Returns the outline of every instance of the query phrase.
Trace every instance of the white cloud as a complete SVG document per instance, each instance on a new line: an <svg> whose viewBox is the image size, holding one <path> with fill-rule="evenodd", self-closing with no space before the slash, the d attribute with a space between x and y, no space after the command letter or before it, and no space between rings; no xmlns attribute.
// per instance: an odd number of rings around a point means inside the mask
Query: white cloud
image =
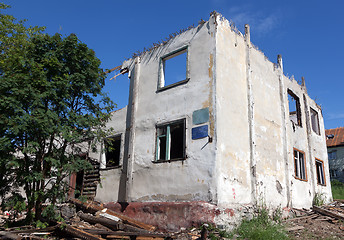
<svg viewBox="0 0 344 240"><path fill-rule="evenodd" d="M344 113L329 113L327 119L329 120L340 119L344 119Z"/></svg>
<svg viewBox="0 0 344 240"><path fill-rule="evenodd" d="M231 19L239 29L243 29L245 24L249 24L251 29L255 34L260 35L264 35L268 33L274 29L279 25L280 21L280 15L278 15L278 10L273 13L266 13L260 10L254 10L251 6L247 5L245 6L239 6L231 7L228 12L229 15L227 17Z"/></svg>

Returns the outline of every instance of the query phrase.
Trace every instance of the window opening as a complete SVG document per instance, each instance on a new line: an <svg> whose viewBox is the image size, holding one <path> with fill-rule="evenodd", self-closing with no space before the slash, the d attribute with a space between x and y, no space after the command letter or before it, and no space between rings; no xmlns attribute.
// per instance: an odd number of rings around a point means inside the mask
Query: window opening
<svg viewBox="0 0 344 240"><path fill-rule="evenodd" d="M328 158L329 160L333 160L336 159L337 155L336 157L337 153L336 155L337 151L335 149L334 151L328 152Z"/></svg>
<svg viewBox="0 0 344 240"><path fill-rule="evenodd" d="M107 168L111 167L115 167L120 165L120 153L121 141L121 137L119 136L117 137L112 137L106 138L104 142L105 148L106 166Z"/></svg>
<svg viewBox="0 0 344 240"><path fill-rule="evenodd" d="M180 121L179 121L168 124L162 125L157 127L157 140L156 159L157 161L172 160L181 159L185 159L185 119Z"/></svg>
<svg viewBox="0 0 344 240"><path fill-rule="evenodd" d="M319 125L318 112L311 108L310 107L311 119L312 129L316 134L320 135L320 129Z"/></svg>
<svg viewBox="0 0 344 240"><path fill-rule="evenodd" d="M317 180L318 184L323 185L325 185L325 181L324 168L324 164L322 160L316 159L316 168Z"/></svg>
<svg viewBox="0 0 344 240"><path fill-rule="evenodd" d="M306 169L305 158L304 153L296 149L294 149L294 159L295 173L295 177L298 179L307 181Z"/></svg>
<svg viewBox="0 0 344 240"><path fill-rule="evenodd" d="M335 170L330 170L330 177L333 178L337 177L337 171Z"/></svg>
<svg viewBox="0 0 344 240"><path fill-rule="evenodd" d="M292 91L288 89L288 94L289 112L289 116L291 121L295 124L301 126L301 118L300 103L299 99Z"/></svg>
<svg viewBox="0 0 344 240"><path fill-rule="evenodd" d="M159 88L163 88L167 86L171 86L178 85L178 83L182 83L186 80L188 79L187 76L187 48L178 51L170 54L166 56L161 59L160 72L160 77Z"/></svg>
<svg viewBox="0 0 344 240"><path fill-rule="evenodd" d="M75 198L79 198L82 195L83 185L84 171L79 171L76 175L76 181L74 195Z"/></svg>

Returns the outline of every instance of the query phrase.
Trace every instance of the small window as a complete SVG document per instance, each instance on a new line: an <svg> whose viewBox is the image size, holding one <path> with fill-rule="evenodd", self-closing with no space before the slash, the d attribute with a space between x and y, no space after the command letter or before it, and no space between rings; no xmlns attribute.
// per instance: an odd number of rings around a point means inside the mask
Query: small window
<svg viewBox="0 0 344 240"><path fill-rule="evenodd" d="M337 171L335 170L330 170L330 177L333 178L337 177Z"/></svg>
<svg viewBox="0 0 344 240"><path fill-rule="evenodd" d="M335 149L334 151L328 152L328 159L331 160L335 160L337 157L337 152Z"/></svg>
<svg viewBox="0 0 344 240"><path fill-rule="evenodd" d="M320 129L319 125L318 112L311 108L310 107L311 119L312 129L316 134L320 135Z"/></svg>
<svg viewBox="0 0 344 240"><path fill-rule="evenodd" d="M296 179L307 181L306 167L305 160L304 152L300 151L296 149L294 149L294 158L295 174L295 178L298 178Z"/></svg>
<svg viewBox="0 0 344 240"><path fill-rule="evenodd" d="M326 185L324 170L324 164L322 160L316 159L316 169L317 179L317 183L321 185Z"/></svg>
<svg viewBox="0 0 344 240"><path fill-rule="evenodd" d="M105 148L106 166L106 168L112 167L116 167L120 165L120 154L121 140L121 136L116 136L118 137L112 137L106 138L104 142Z"/></svg>
<svg viewBox="0 0 344 240"><path fill-rule="evenodd" d="M157 133L156 154L156 161L163 161L176 160L185 159L185 119L163 125L157 126Z"/></svg>
<svg viewBox="0 0 344 240"><path fill-rule="evenodd" d="M187 48L183 48L183 49L171 53L161 58L160 67L160 75L158 87L158 90L160 90L168 88L182 84L187 82L188 81L187 72L188 74L187 61Z"/></svg>
<svg viewBox="0 0 344 240"><path fill-rule="evenodd" d="M302 126L301 122L301 118L300 103L299 98L289 89L288 88L288 93L289 111L289 116L291 121L295 124L299 126Z"/></svg>

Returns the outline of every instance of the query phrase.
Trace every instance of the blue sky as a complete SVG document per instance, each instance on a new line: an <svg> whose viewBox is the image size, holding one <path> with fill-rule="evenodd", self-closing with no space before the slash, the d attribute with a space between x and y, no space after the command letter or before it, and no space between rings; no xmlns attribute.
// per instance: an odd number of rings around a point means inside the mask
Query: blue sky
<svg viewBox="0 0 344 240"><path fill-rule="evenodd" d="M322 107L326 128L332 128L344 126L344 79L343 75L344 65L344 1L340 0L290 0L286 1L266 0L204 0L190 1L172 0L174 1L144 0L121 1L113 0L68 0L51 1L45 0L2 0L13 7L4 13L12 14L19 19L28 19L28 25L46 26L46 32L50 34L59 33L66 35L74 33L91 48L95 50L97 56L102 62L102 67L109 69L119 65L137 51L167 37L171 33L178 31L191 25L197 25L200 19L208 20L210 12L215 10L225 17L234 21L238 29L243 32L245 22L251 25L251 41L263 51L270 61L275 62L278 54L282 54L285 74L299 80L304 76L309 95ZM121 108L127 104L128 96L129 80L125 77L119 77L114 80L107 81L106 90L114 102Z"/></svg>

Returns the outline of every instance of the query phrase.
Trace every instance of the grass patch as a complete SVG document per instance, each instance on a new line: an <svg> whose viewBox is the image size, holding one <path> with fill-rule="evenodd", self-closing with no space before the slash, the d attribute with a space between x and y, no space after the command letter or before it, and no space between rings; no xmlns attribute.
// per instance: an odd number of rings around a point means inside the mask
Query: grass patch
<svg viewBox="0 0 344 240"><path fill-rule="evenodd" d="M333 199L344 199L344 183L341 182L337 180L332 180L331 183Z"/></svg>
<svg viewBox="0 0 344 240"><path fill-rule="evenodd" d="M265 207L259 207L254 215L252 219L244 219L240 225L231 233L236 236L237 239L255 239L259 240L262 239L267 240L271 239L276 240L283 240L289 239L286 231L284 227L281 222L281 216L276 216L270 217L268 209Z"/></svg>

